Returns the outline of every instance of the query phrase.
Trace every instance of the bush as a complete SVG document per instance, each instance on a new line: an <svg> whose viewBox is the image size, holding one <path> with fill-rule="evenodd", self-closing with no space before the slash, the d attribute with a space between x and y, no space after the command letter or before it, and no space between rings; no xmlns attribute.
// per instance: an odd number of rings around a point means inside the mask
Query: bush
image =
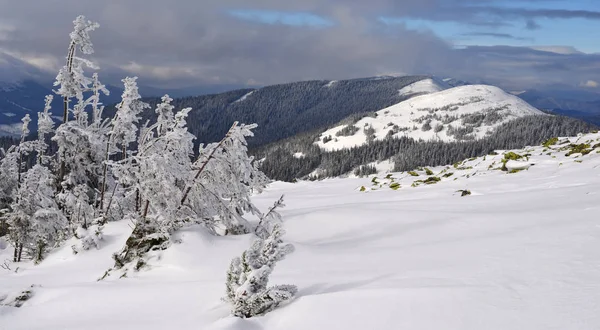
<svg viewBox="0 0 600 330"><path fill-rule="evenodd" d="M275 224L272 230L267 237L257 239L248 250L244 251L241 256L233 259L227 272L226 289L226 299L232 306L232 314L237 317L246 318L261 315L273 310L279 305L292 299L297 292L297 287L293 285L278 285L267 288L269 277L276 263L295 250L292 244L284 244L281 238L284 233L279 224Z"/></svg>
<svg viewBox="0 0 600 330"><path fill-rule="evenodd" d="M557 138L559 137L553 137L543 142L543 144L542 145L547 148L548 148L553 145L556 145L559 139Z"/></svg>

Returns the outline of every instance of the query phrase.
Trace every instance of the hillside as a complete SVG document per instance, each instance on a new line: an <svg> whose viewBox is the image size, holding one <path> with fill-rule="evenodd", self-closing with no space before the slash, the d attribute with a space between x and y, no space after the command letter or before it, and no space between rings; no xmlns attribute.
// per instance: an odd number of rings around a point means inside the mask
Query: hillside
<svg viewBox="0 0 600 330"><path fill-rule="evenodd" d="M131 230L127 221L108 223L102 248L74 256L68 243L37 266L30 263L21 264L17 273L0 269L0 299L30 288L34 295L19 308L0 306L0 328L15 330L172 329L237 329L290 330L323 329L374 330L395 328L464 330L549 329L599 329L600 319L597 310L600 294L600 230L598 196L600 192L600 133L553 140L556 144L506 151L442 166L417 169L414 176L407 172L379 173L376 177L336 179L292 184L277 182L255 198L259 207L266 207L284 193L288 207L282 210L288 241L295 244L296 252L279 264L272 276L273 283L296 284L299 288L298 297L289 304L263 317L240 319L229 316L228 306L220 300L224 293L225 273L229 260L248 246L251 236L213 237L194 225L182 231L177 237L181 242L160 253L148 271L142 271L128 278L96 281L112 263L111 254L121 247ZM0 260L10 258L13 251L0 244ZM498 170L508 157L507 165L514 173ZM390 189L395 182L401 186L398 190ZM471 192L463 198L461 190Z"/></svg>
<svg viewBox="0 0 600 330"><path fill-rule="evenodd" d="M191 132L199 138L195 143L218 141L234 121L249 123L257 123L258 127L255 131L255 138L248 142L253 146L259 146L293 136L297 134L327 127L351 115L376 111L397 103L405 99L398 91L415 82L427 78L422 76L407 76L403 77L384 77L331 81L307 81L268 86L263 88L238 90L219 94L174 99L173 104L176 108L192 107L188 121ZM153 107L159 99L146 99ZM154 114L146 112L146 119L154 118ZM111 116L113 109L107 109L107 115Z"/></svg>
<svg viewBox="0 0 600 330"><path fill-rule="evenodd" d="M596 129L595 125L567 117L549 115L531 106L521 99L494 86L482 85L468 85L449 87L444 81L428 78L409 85L398 91L407 99L379 111L350 116L326 129L311 131L256 149L254 153L261 161L261 168L268 176L277 180L292 181L299 178L310 178L314 179L346 175L354 171L368 175L373 169L360 166L376 161L390 161L401 171L414 166L438 165L466 158L483 155L495 149L516 148L539 143L553 136L562 135L574 135Z"/></svg>
<svg viewBox="0 0 600 330"><path fill-rule="evenodd" d="M388 136L399 137L403 136L415 139L445 141L445 142L478 139L482 138L491 133L496 127L513 119L530 115L541 115L542 113L519 98L507 93L496 87L483 85L475 85L461 86L443 90L431 80L427 79L416 83L404 89L414 89L416 94L423 94L378 111L374 115L365 117L352 124L354 128L344 125L337 126L327 130L322 133L317 143L320 148L330 151L357 146L367 143L369 139L382 140Z"/></svg>

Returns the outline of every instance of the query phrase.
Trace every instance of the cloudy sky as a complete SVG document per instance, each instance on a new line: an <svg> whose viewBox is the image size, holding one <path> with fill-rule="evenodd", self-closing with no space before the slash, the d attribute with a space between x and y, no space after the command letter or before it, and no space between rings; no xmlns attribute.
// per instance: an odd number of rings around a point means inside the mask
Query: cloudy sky
<svg viewBox="0 0 600 330"><path fill-rule="evenodd" d="M530 88L544 85L563 84L578 88L599 91L600 73L600 0L592 0L285 0L106 0L100 1L70 0L19 1L0 0L0 51L23 60L44 70L55 71L62 63L73 19L81 13L102 26L91 35L97 51L93 58L101 65L104 79L114 83L122 75L137 75L148 85L177 87L197 85L263 85L309 79L339 79L390 74L431 74L492 83L508 89Z"/></svg>

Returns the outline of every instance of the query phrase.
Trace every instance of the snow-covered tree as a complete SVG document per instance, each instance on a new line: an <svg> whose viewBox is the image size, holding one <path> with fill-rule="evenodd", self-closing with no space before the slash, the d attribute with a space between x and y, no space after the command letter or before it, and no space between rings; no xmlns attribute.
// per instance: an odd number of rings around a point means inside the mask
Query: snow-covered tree
<svg viewBox="0 0 600 330"><path fill-rule="evenodd" d="M142 208L138 212L130 212L129 217L135 221L135 227L123 250L114 256L117 267L121 267L130 262L136 260L136 269L140 268L145 262L142 258L150 249L164 249L169 240L169 235L183 224L186 220L179 215L180 203L185 183L191 179L192 167L191 158L193 154L193 135L187 131L186 120L190 108L179 111L168 121L163 121L142 129L138 143L138 152L134 155L111 164L120 185L128 188L125 197L130 199L135 195L137 200L141 201ZM170 102L169 97L164 97L162 107L166 107L166 103Z"/></svg>
<svg viewBox="0 0 600 330"><path fill-rule="evenodd" d="M64 108L63 115L63 123L68 122L69 108L69 102L75 96L78 100L82 100L84 91L81 87L87 87L92 81L83 74L84 65L94 69L95 67L91 62L76 56L76 52L78 48L83 54L89 55L94 53L93 45L90 38L89 33L99 27L98 23L87 21L85 16L79 16L73 21L74 29L70 34L71 39L66 58L66 65L60 69L55 81L54 86L60 87L54 92L63 97Z"/></svg>
<svg viewBox="0 0 600 330"><path fill-rule="evenodd" d="M5 151L4 156L0 161L0 209L6 209L13 202L16 191L18 187L19 157L20 152L18 146L12 146L7 150Z"/></svg>
<svg viewBox="0 0 600 330"><path fill-rule="evenodd" d="M247 154L247 146L246 137L253 136L252 130L256 125L244 125L236 122L220 142L210 144L206 147L200 146L199 156L194 166L196 172L193 179L188 183L181 201L181 207L189 217L202 220L206 227L214 233L231 234L245 234L253 230L243 216L246 212L259 216L262 214L251 201L252 194L260 191L268 183L268 179L258 168L253 158Z"/></svg>
<svg viewBox="0 0 600 330"><path fill-rule="evenodd" d="M21 254L24 248L37 263L42 260L47 249L54 246L64 238L67 221L59 209L54 198L54 192L53 176L49 169L40 164L36 164L24 174L23 180L17 192L15 201L11 207L12 211L8 218L10 232L9 237L15 246L19 247L17 261L21 261Z"/></svg>
<svg viewBox="0 0 600 330"><path fill-rule="evenodd" d="M137 81L136 83L137 77L127 77L121 81L124 83L124 90L122 96L122 100L117 106L117 112L112 122L112 129L110 133L112 142L120 147L122 154L121 158L123 159L127 157L127 149L132 142L136 141L138 128L137 125L141 118L140 115L143 111L150 106L146 103L141 101L141 97L138 90Z"/></svg>
<svg viewBox="0 0 600 330"><path fill-rule="evenodd" d="M268 286L269 277L273 270L276 263L294 250L293 245L284 243L282 239L284 232L279 223L273 225L272 230L265 238L259 238L253 242L250 248L243 252L241 257L237 257L233 259L227 272L226 285L226 295L225 300L232 305L232 314L237 317L246 318L264 314L271 311L281 304L290 301L297 292L297 287L293 285L282 285Z"/></svg>
<svg viewBox="0 0 600 330"><path fill-rule="evenodd" d="M68 218L74 233L82 231L76 227L86 230L98 216L96 208L103 175L103 163L105 159L105 144L109 130L108 121L102 118L101 94L108 95L108 91L98 78L98 74L93 74L92 78L85 76L84 69L88 68L98 70L97 66L89 60L76 56L77 49L84 54L88 55L94 52L88 33L99 27L98 23L87 21L84 16L78 16L74 22L74 29L70 36L71 40L67 56L67 64L60 71L54 85L59 87L55 92L63 97L64 103L63 123L56 129L56 133L53 139L57 144L60 163L57 179L59 190L57 197L59 205ZM73 97L77 101L71 109L69 104ZM75 120L68 122L70 112ZM88 122L91 114L92 122Z"/></svg>
<svg viewBox="0 0 600 330"><path fill-rule="evenodd" d="M38 164L43 164L47 163L48 158L45 154L47 150L48 146L46 142L46 136L52 133L54 128L54 122L51 117L52 113L50 113L51 107L51 103L53 99L53 95L47 95L45 98L45 104L43 112L38 112L38 144L36 150L38 158L37 160Z"/></svg>

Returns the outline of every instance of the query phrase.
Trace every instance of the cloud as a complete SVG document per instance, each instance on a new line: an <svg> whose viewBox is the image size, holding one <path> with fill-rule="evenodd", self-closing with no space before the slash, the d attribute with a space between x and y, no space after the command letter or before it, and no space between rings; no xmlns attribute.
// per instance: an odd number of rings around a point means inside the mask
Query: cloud
<svg viewBox="0 0 600 330"><path fill-rule="evenodd" d="M586 81L581 83L580 85L581 87L592 88L597 88L600 84L597 82L593 80L588 80Z"/></svg>
<svg viewBox="0 0 600 330"><path fill-rule="evenodd" d="M526 26L525 24L526 29L531 30L537 30L541 28L541 27L535 20L531 19L527 19L526 22Z"/></svg>
<svg viewBox="0 0 600 330"><path fill-rule="evenodd" d="M585 17L596 20L594 11L525 10L495 7L502 0L370 0L315 0L293 1L267 0L181 0L172 3L161 0L96 1L82 0L41 1L34 6L22 1L0 0L0 49L46 70L55 70L64 60L72 20L79 14L84 14L102 26L91 34L97 52L92 56L102 67L101 77L108 82L117 84L124 75L138 75L142 84L176 87L193 85L240 84L262 85L312 79L340 79L370 76L392 72L445 75L463 79L482 80L507 86L563 81L577 86L594 74L600 75L599 55L575 54L560 54L526 48L470 47L456 50L452 43L426 31L414 31L402 24L386 25L376 19L384 14L397 17L422 17L429 20L452 20L482 26L499 27L516 22L531 29L540 28L534 20L544 17ZM525 38L492 30L492 32L474 32L471 36L521 40Z"/></svg>
<svg viewBox="0 0 600 330"><path fill-rule="evenodd" d="M516 36L510 34L504 33L482 32L474 32L470 33L464 33L460 35L464 36L485 37L489 37L503 39L508 39L522 41L533 41L533 38L516 37Z"/></svg>

